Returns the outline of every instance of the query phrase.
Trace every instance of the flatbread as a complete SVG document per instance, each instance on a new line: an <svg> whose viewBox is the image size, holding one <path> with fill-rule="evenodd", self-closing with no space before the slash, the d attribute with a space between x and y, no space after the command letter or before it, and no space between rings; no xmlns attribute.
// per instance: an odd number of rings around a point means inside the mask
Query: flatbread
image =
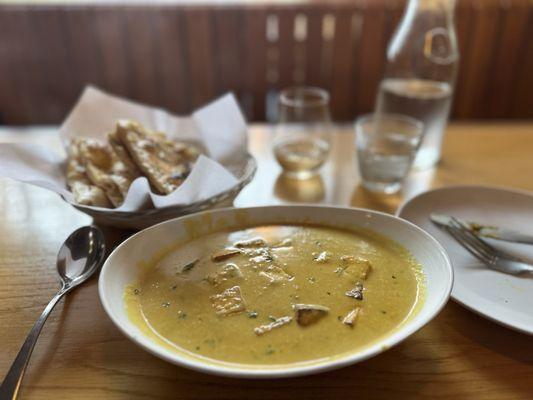
<svg viewBox="0 0 533 400"><path fill-rule="evenodd" d="M87 176L92 183L102 189L114 207L118 207L122 204L132 182L139 175L137 170L132 170L120 159L112 148L108 144L104 144L91 139L80 139L78 143L80 158L86 170Z"/></svg>
<svg viewBox="0 0 533 400"><path fill-rule="evenodd" d="M103 207L118 207L122 205L133 180L142 175L147 177L154 191L163 194L169 194L177 188L191 171L192 163L196 160L200 153L198 148L187 143L175 142L168 139L164 133L158 132L149 132L133 121L122 120L117 123L115 130L107 135L107 142L100 142L94 139L84 138L73 139L69 146L69 157L67 165L67 183L78 203Z"/></svg>
<svg viewBox="0 0 533 400"><path fill-rule="evenodd" d="M109 208L111 205L104 191L91 183L87 176L85 168L79 159L79 155L77 143L71 143L68 150L69 158L67 165L67 184L74 196L76 203L83 205Z"/></svg>
<svg viewBox="0 0 533 400"><path fill-rule="evenodd" d="M190 172L192 167L192 162L197 158L198 153L193 147L183 143L179 143L168 140L164 135L151 133L146 131L136 123L129 121L120 121L117 125L117 135L121 143L125 146L136 165L147 178L155 189L162 194L168 194L174 191L185 179Z"/></svg>

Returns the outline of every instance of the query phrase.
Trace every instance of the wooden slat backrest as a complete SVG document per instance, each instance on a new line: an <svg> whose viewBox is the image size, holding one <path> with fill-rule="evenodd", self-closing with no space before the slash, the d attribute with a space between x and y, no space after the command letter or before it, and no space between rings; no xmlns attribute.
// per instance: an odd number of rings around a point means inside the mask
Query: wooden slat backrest
<svg viewBox="0 0 533 400"><path fill-rule="evenodd" d="M235 91L250 121L275 117L275 99L279 90L287 86L307 84L324 87L331 92L333 117L342 120L352 120L358 114L372 110L377 87L383 71L385 49L405 6L405 0L337 0L330 2L298 2L286 4L249 3L222 5L160 5L128 6L122 5L0 6L0 122L6 124L57 123L63 119L86 83L92 83L119 95L184 114L227 91ZM533 118L533 3L529 0L458 0L457 26L461 55L460 67L453 116L461 118Z"/></svg>

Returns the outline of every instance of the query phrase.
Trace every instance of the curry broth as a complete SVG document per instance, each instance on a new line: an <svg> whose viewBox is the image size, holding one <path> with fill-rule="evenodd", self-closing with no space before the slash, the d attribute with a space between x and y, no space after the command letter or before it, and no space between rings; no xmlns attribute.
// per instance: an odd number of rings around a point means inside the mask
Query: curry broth
<svg viewBox="0 0 533 400"><path fill-rule="evenodd" d="M214 233L192 241L170 252L146 271L139 281L131 284L125 294L127 312L131 319L155 339L179 350L185 350L217 361L250 364L283 364L314 361L361 349L395 329L416 310L423 297L423 276L421 268L406 250L391 240L368 230L351 231L312 225L272 225L255 227L239 231ZM304 327L294 308L295 304L323 307L311 313L319 318ZM246 247L235 247L239 242L261 238L267 243ZM348 325L346 316L356 308L356 318ZM368 261L366 274L358 267ZM218 253L221 257L215 262L211 258ZM278 321L280 326L267 330ZM230 292L235 298L223 297ZM257 327L268 327L264 333Z"/></svg>

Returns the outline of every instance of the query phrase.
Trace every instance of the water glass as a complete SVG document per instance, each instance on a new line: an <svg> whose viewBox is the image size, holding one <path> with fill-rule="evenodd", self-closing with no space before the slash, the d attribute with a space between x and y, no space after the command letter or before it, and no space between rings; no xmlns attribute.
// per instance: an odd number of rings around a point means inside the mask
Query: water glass
<svg viewBox="0 0 533 400"><path fill-rule="evenodd" d="M356 139L356 146L360 173L363 186L371 191L388 194L394 193L400 189L403 181L411 167L421 142L423 130L423 123L413 118L398 114L372 114L359 117L355 123Z"/></svg>
<svg viewBox="0 0 533 400"><path fill-rule="evenodd" d="M294 87L282 91L279 97L279 120L276 126L273 148L276 159L288 176L298 179L306 179L314 176L326 160L330 150L331 122L329 107L329 93L323 89L312 87Z"/></svg>

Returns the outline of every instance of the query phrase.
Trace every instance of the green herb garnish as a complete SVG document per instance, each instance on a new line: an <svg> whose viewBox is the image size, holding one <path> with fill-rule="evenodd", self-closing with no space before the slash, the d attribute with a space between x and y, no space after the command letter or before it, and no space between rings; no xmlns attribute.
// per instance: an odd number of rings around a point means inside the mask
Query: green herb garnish
<svg viewBox="0 0 533 400"><path fill-rule="evenodd" d="M198 263L199 259L197 259L185 264L186 265L182 268L181 272L185 272L190 270Z"/></svg>

